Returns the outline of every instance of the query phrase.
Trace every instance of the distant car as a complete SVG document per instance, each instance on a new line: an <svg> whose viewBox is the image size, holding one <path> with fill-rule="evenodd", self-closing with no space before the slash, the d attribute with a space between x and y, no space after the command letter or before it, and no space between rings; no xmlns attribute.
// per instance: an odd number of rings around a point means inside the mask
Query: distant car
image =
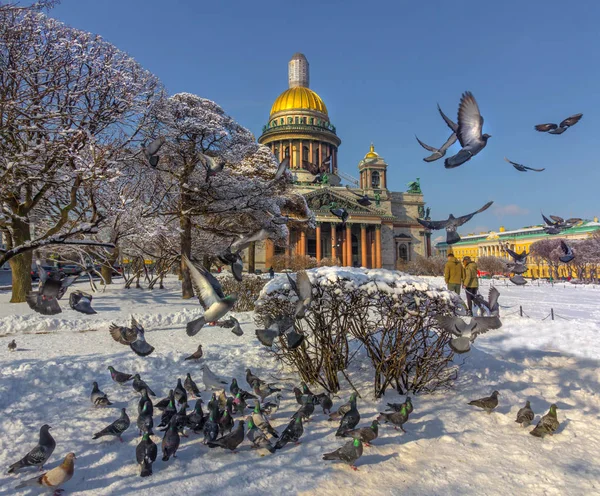
<svg viewBox="0 0 600 496"><path fill-rule="evenodd" d="M63 265L57 270L63 274L68 276L69 275L74 275L78 274L83 270L80 266L76 265Z"/></svg>
<svg viewBox="0 0 600 496"><path fill-rule="evenodd" d="M46 265L42 265L41 268L45 271L47 276L51 276L53 274L59 273L63 274L62 273L57 267ZM39 277L37 266L33 266L35 267L32 267L31 274L32 280L37 280Z"/></svg>

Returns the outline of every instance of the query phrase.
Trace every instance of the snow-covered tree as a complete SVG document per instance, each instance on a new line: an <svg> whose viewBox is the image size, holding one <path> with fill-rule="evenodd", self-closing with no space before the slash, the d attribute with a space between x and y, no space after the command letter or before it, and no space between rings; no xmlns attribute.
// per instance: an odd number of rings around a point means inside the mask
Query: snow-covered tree
<svg viewBox="0 0 600 496"><path fill-rule="evenodd" d="M24 301L30 287L31 252L39 247L66 243L83 242L98 230L105 217L98 209L93 194L107 181L117 180L125 164L121 160L124 148L130 146L145 123L146 112L162 89L158 80L130 57L97 36L68 27L34 9L5 7L0 12L0 228L7 246L0 254L0 265L8 261L11 266L13 278L12 302Z"/></svg>
<svg viewBox="0 0 600 496"><path fill-rule="evenodd" d="M166 140L160 151L160 160L155 170L160 178L157 194L164 200L158 213L166 226L176 221L179 225L179 254L191 257L195 255L216 255L226 250L237 237L250 234L264 228L271 232L271 239L281 242L287 237L287 226L272 224L272 217L287 211L306 218L309 212L303 197L290 191L291 177L288 171L280 181L273 181L278 163L269 149L256 143L251 133L232 119L216 103L189 93L179 93L165 100L154 109L155 126L151 138L162 135ZM183 270L182 290L184 298L193 297L193 290L187 270ZM218 165L224 163L223 170L214 174L208 174L211 160Z"/></svg>
<svg viewBox="0 0 600 496"><path fill-rule="evenodd" d="M487 272L491 275L495 275L504 273L507 268L506 260L499 257L489 256L485 256L477 258L477 263L478 269L482 271Z"/></svg>

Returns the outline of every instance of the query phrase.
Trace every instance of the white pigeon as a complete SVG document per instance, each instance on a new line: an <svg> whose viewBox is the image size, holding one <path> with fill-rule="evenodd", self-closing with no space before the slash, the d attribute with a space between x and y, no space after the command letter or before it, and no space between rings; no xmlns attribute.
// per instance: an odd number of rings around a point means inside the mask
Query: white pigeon
<svg viewBox="0 0 600 496"><path fill-rule="evenodd" d="M451 339L449 343L450 348L456 353L461 354L470 351L470 346L478 335L487 332L488 330L501 328L502 324L498 316L482 317L473 317L468 324L462 319L456 316L437 316L436 319L442 329L451 333L456 337Z"/></svg>
<svg viewBox="0 0 600 496"><path fill-rule="evenodd" d="M203 372L203 376L202 377L206 390L210 389L215 390L223 389L223 385L227 385L229 383L220 378L210 370L210 368L206 364L201 367Z"/></svg>

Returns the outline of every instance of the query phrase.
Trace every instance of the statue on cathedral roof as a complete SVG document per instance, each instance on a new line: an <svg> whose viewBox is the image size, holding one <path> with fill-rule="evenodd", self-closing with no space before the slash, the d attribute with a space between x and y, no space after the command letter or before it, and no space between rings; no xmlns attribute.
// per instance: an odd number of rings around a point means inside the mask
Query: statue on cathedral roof
<svg viewBox="0 0 600 496"><path fill-rule="evenodd" d="M409 193L422 194L422 191L420 185L420 178L417 178L416 181L415 181L408 183L408 188L407 192Z"/></svg>

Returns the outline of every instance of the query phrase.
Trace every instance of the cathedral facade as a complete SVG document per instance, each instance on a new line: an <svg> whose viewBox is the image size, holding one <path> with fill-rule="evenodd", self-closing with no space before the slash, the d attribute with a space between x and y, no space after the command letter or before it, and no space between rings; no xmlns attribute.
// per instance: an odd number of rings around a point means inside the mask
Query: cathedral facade
<svg viewBox="0 0 600 496"><path fill-rule="evenodd" d="M393 269L401 262L408 262L418 255L431 256L430 234L416 221L416 217L425 217L424 201L418 180L409 184L408 192L393 192L388 189L388 165L384 158L376 152L373 143L362 160L358 162L358 180L341 172L338 166L338 149L341 143L324 102L309 86L309 63L304 55L296 52L288 63L288 88L274 102L268 120L258 141L269 148L281 162L289 156L290 169L294 176L294 186L305 198L316 217L316 228L311 230L290 228L290 235L284 247L276 246L270 240L257 244L254 255L256 269L268 270L274 255L307 255L317 259L330 258L339 260L339 265ZM344 207L350 215L345 225L329 209Z"/></svg>

